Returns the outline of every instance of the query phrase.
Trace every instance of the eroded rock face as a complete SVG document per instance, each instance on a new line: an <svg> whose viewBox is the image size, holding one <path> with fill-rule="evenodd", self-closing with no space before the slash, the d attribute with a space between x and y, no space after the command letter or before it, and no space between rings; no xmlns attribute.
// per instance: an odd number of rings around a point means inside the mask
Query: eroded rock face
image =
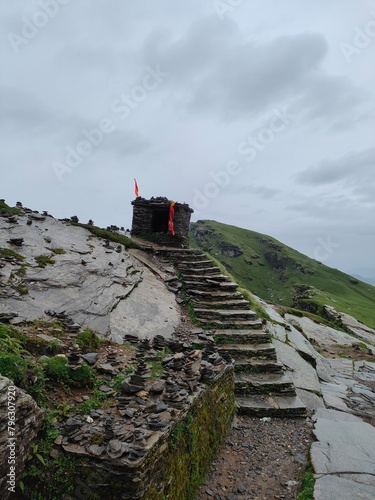
<svg viewBox="0 0 375 500"><path fill-rule="evenodd" d="M30 443L34 440L44 420L44 410L38 407L33 398L24 391L13 385L12 381L7 378L0 375L0 498L7 499L15 490L14 485L19 483L20 479L28 452Z"/></svg>
<svg viewBox="0 0 375 500"><path fill-rule="evenodd" d="M243 254L242 250L238 247L234 245L230 245L226 244L227 245L221 245L220 248L222 255L234 258L241 256Z"/></svg>
<svg viewBox="0 0 375 500"><path fill-rule="evenodd" d="M180 313L173 294L147 269L133 258L122 245L98 238L85 229L48 217L37 217L23 213L16 215L11 223L4 217L0 217L0 314L13 323L25 320L48 319L52 316L64 312L72 321L76 330L90 328L121 343L126 334L138 333L141 329L149 338L161 333L169 337L180 320ZM9 241L23 239L22 246L16 246Z"/></svg>

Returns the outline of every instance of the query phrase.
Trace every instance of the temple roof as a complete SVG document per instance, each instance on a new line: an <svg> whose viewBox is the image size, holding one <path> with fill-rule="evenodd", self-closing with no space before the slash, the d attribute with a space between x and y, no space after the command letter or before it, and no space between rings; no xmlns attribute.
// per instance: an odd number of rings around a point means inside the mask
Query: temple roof
<svg viewBox="0 0 375 500"><path fill-rule="evenodd" d="M152 197L148 200L142 197L138 197L130 203L134 206L143 206L153 208L168 208L173 200L169 200L168 198L159 196L161 197ZM175 202L175 208L180 208L189 211L193 213L194 211L188 204L184 203Z"/></svg>

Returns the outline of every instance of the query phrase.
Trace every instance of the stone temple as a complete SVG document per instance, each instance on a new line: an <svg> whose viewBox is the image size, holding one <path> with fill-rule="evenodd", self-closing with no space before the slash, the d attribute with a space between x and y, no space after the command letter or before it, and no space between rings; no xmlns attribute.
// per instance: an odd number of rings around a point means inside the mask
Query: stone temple
<svg viewBox="0 0 375 500"><path fill-rule="evenodd" d="M165 197L153 197L148 200L138 196L132 203L133 207L133 215L131 232L132 236L137 236L143 239L157 243L164 246L181 248L188 247L188 241L190 220L193 210L188 204L184 203L173 202ZM170 209L172 203L174 213L172 218L174 234L172 234L170 226Z"/></svg>

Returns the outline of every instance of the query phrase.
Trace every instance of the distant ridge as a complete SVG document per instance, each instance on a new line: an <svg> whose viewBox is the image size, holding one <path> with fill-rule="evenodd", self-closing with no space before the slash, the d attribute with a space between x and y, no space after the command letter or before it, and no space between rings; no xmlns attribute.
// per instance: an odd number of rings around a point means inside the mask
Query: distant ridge
<svg viewBox="0 0 375 500"><path fill-rule="evenodd" d="M369 284L373 286L375 286L375 278L371 278L365 277L362 276L357 274L353 274L353 276L359 280Z"/></svg>
<svg viewBox="0 0 375 500"><path fill-rule="evenodd" d="M190 244L210 254L220 262L244 288L270 302L311 312L324 317L325 311L324 306L329 305L352 316L370 327L375 328L375 287L363 281L308 257L267 235L210 220L201 220L191 224Z"/></svg>

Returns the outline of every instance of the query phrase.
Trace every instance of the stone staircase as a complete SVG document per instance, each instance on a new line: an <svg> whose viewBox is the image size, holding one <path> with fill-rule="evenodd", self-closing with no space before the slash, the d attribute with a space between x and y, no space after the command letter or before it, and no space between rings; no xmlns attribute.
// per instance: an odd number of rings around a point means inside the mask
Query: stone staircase
<svg viewBox="0 0 375 500"><path fill-rule="evenodd" d="M249 307L249 303L237 289L238 285L232 282L228 276L221 274L220 269L199 250L191 249L164 249L158 251L173 263L178 272L196 319L203 328L214 330L214 338L220 353L225 359L230 359L234 362L235 376L235 391L238 413L256 416L299 417L306 415L306 407L298 398L292 381L284 372L283 367L277 360L276 352L262 321Z"/></svg>

